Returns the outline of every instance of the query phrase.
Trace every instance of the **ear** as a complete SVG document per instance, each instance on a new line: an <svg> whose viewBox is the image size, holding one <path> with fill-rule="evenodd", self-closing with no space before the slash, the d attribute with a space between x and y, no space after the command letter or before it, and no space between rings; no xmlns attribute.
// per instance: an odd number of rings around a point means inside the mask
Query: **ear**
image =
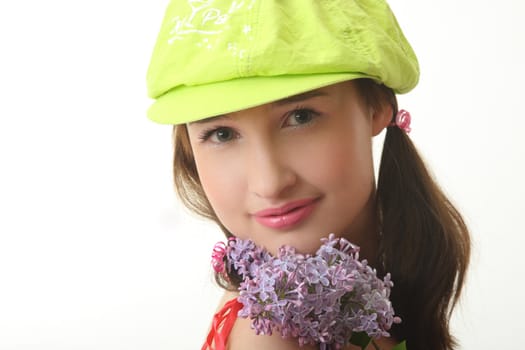
<svg viewBox="0 0 525 350"><path fill-rule="evenodd" d="M392 119L393 114L393 110L391 105L385 102L379 110L372 110L372 136L376 136L385 128L389 125Z"/></svg>

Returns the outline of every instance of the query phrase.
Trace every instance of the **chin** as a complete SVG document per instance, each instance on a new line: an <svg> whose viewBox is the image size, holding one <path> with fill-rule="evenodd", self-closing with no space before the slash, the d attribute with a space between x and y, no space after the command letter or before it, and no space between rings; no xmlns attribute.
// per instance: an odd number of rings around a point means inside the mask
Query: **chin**
<svg viewBox="0 0 525 350"><path fill-rule="evenodd" d="M304 254L315 254L321 245L322 244L321 239L323 238L327 238L330 232L328 232L324 235L320 235L318 234L309 236L306 232L299 232L279 234L280 237L276 237L275 239L270 242L266 244L263 243L259 245L263 245L268 251L274 255L277 255L280 247L286 245L296 248L297 253ZM258 244L257 240L255 243Z"/></svg>

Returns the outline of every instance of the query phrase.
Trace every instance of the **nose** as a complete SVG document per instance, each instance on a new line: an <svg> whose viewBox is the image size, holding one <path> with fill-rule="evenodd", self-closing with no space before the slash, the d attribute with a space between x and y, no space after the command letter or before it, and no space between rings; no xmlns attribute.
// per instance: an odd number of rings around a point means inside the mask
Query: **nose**
<svg viewBox="0 0 525 350"><path fill-rule="evenodd" d="M250 151L246 156L247 177L249 191L258 197L269 199L275 199L283 196L297 183L297 175L287 158L286 154L270 141L262 143L258 143L250 147Z"/></svg>

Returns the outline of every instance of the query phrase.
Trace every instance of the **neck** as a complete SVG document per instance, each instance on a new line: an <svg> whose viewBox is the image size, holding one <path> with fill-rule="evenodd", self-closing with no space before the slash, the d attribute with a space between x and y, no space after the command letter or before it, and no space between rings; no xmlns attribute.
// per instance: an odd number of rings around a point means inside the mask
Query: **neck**
<svg viewBox="0 0 525 350"><path fill-rule="evenodd" d="M360 247L360 259L367 259L370 265L375 267L378 261L379 238L380 239L375 192L375 191L373 189L365 205L350 227L349 227L345 236L348 240L356 244Z"/></svg>

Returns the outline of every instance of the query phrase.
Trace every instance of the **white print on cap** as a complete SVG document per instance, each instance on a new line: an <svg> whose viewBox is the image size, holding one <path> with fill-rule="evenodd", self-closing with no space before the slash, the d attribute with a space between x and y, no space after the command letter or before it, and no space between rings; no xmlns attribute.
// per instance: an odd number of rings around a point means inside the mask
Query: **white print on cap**
<svg viewBox="0 0 525 350"><path fill-rule="evenodd" d="M252 9L256 0L233 0L229 6L222 6L227 8L227 12L219 8L213 7L215 0L187 0L189 6L187 10L192 12L184 16L176 15L171 20L173 26L169 33L168 44L172 45L176 40L183 40L188 34L198 34L203 36L203 40L195 44L199 47L213 48L209 37L219 35L224 29L224 24L226 24L233 13L245 7L249 10ZM251 28L248 24L243 27L242 31L246 36L251 32Z"/></svg>

